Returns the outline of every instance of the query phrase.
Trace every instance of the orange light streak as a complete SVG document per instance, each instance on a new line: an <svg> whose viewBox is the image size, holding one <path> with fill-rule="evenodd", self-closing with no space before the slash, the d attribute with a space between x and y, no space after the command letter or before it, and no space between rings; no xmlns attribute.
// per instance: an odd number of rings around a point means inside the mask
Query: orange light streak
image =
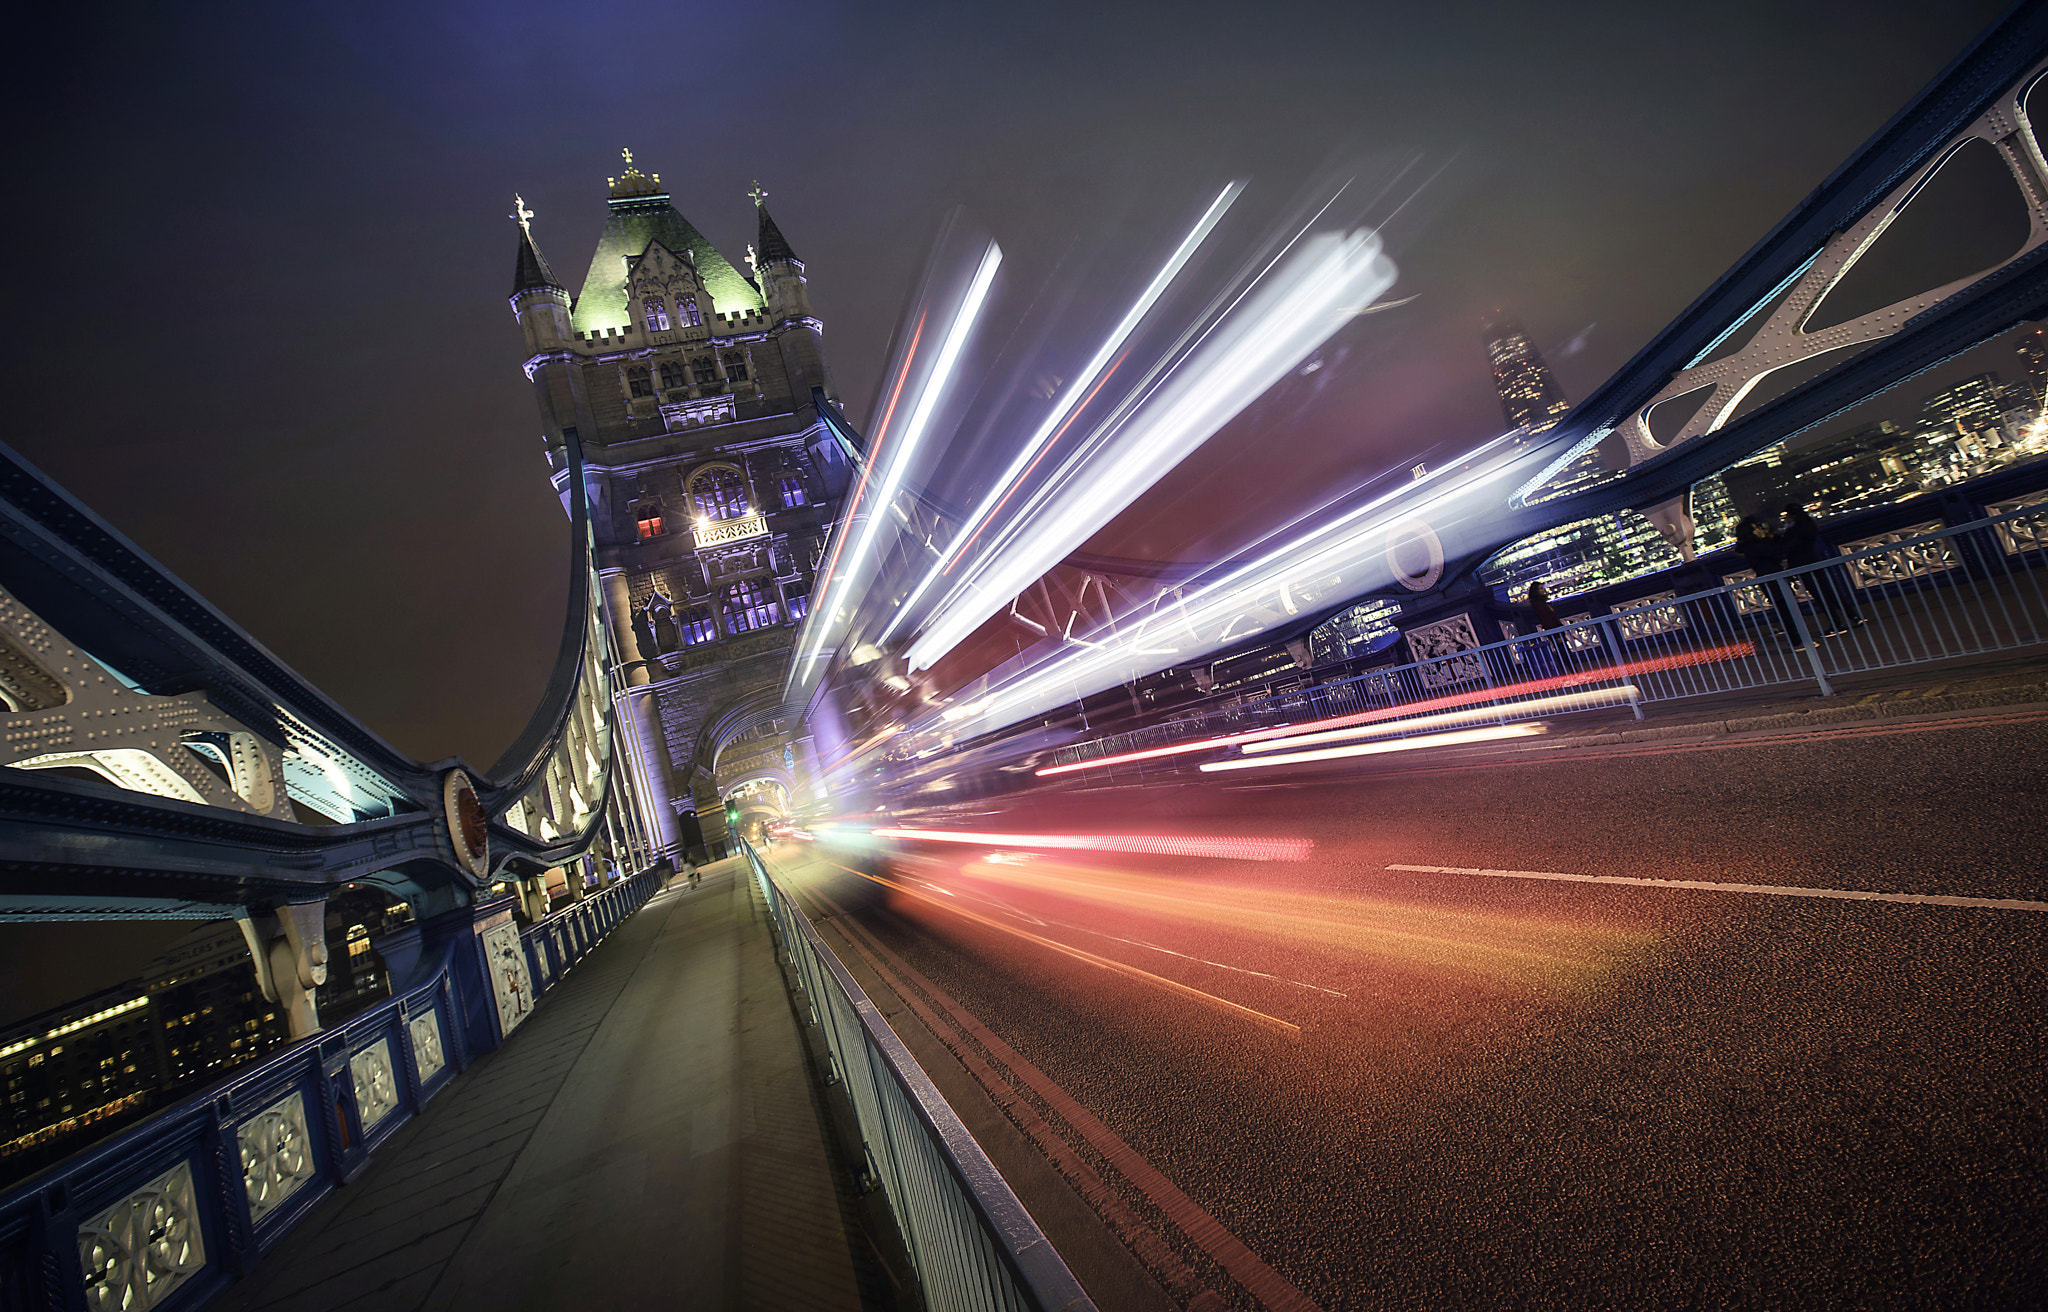
<svg viewBox="0 0 2048 1312"><path fill-rule="evenodd" d="M1295 725L1282 726L1041 768L1034 772L1039 778L1130 762L1205 751L1239 744L1406 717L1417 713L1450 709L1479 702L1579 686L1592 681L1627 677L1753 655L1753 644L1741 642L1720 647L1619 664L1597 670L1569 673L1501 688L1481 689L1424 702L1384 708Z"/></svg>
<svg viewBox="0 0 2048 1312"><path fill-rule="evenodd" d="M1101 956L971 911L953 902L942 902L911 886L828 862L842 870L907 896L915 898L982 926L1009 934L1073 959L1122 975L1196 1001L1242 1019L1289 1034L1300 1034L1300 1027L1292 1023L1117 960Z"/></svg>
<svg viewBox="0 0 2048 1312"><path fill-rule="evenodd" d="M1210 838L1157 835L1066 835L1004 834L889 827L870 830L875 837L963 844L997 848L1009 847L1035 849L1093 851L1271 861L1305 861L1315 846L1311 839L1242 837Z"/></svg>

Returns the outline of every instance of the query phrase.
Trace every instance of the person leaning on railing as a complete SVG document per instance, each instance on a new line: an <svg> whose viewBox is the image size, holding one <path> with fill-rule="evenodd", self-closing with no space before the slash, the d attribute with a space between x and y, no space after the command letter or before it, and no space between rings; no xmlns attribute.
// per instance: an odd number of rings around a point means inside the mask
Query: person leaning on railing
<svg viewBox="0 0 2048 1312"><path fill-rule="evenodd" d="M1850 626L1863 624L1864 620L1850 590L1842 586L1839 566L1815 570L1806 576L1816 602L1816 618L1825 620L1823 636L1832 637L1845 632ZM1834 558L1829 545L1820 537L1820 523L1802 506L1794 503L1785 505L1782 512L1784 528L1780 539L1785 546L1786 566L1792 568L1821 564Z"/></svg>
<svg viewBox="0 0 2048 1312"><path fill-rule="evenodd" d="M1541 579L1530 582L1527 594L1527 602L1539 632L1561 628L1563 622L1554 606L1548 599L1547 587ZM1545 636L1540 636L1522 647L1528 659L1532 674L1538 677L1552 676L1558 672L1554 644L1556 640Z"/></svg>
<svg viewBox="0 0 2048 1312"><path fill-rule="evenodd" d="M1773 534L1769 526L1756 516L1744 516L1738 521L1735 531L1734 549L1763 583L1774 612L1771 623L1776 632L1787 635L1797 633L1793 618L1797 603L1781 579L1769 578L1785 568L1785 542Z"/></svg>

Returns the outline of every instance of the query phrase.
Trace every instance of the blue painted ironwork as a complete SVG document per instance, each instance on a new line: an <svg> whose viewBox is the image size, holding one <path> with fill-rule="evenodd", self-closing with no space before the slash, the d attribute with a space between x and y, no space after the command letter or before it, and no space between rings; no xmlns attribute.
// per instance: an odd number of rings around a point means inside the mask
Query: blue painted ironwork
<svg viewBox="0 0 2048 1312"><path fill-rule="evenodd" d="M430 911L474 899L498 879L535 875L580 857L604 832L614 781L606 639L597 610L588 508L582 495L567 498L571 515L569 611L549 685L524 734L487 773L453 759L422 763L406 757L313 688L197 594L11 450L0 445L0 586L36 622L126 686L131 705L165 698L245 732L257 754L275 758L292 799L344 823L298 824L279 798L266 814L67 778L34 769L0 770L0 915L22 920L118 916L216 919L248 908L317 900L343 883L379 883ZM448 780L455 769L470 780L488 828L489 862L473 869L450 826ZM62 721L62 700L39 719Z"/></svg>
<svg viewBox="0 0 2048 1312"><path fill-rule="evenodd" d="M0 1195L0 1307L69 1312L197 1308L250 1267L337 1186L359 1175L378 1148L476 1057L505 1041L481 927L509 914L513 899L499 899L406 927L377 943L402 983L391 998L234 1075ZM541 994L659 889L666 871L649 871L614 884L522 931L519 939L529 962L546 957L550 967L533 975Z"/></svg>

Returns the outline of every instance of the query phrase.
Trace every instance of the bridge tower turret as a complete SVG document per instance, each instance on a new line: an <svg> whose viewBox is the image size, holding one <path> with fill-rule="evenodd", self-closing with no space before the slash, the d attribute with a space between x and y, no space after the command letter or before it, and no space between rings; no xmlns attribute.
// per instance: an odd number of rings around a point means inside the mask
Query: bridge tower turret
<svg viewBox="0 0 2048 1312"><path fill-rule="evenodd" d="M619 720L659 844L679 856L700 857L726 839L722 791L747 783L785 753L804 759L787 784L795 804L824 799L813 783L800 721L780 705L783 679L852 467L813 395L837 398L823 359L822 329L809 300L805 270L754 189L758 241L738 268L674 206L658 174L643 172L626 151L624 172L607 180L606 221L581 287L573 297L541 255L522 204L512 306L524 336L523 370L534 387L555 487L568 497L567 438L580 443L605 611L616 653ZM720 754L742 740L747 750Z"/></svg>

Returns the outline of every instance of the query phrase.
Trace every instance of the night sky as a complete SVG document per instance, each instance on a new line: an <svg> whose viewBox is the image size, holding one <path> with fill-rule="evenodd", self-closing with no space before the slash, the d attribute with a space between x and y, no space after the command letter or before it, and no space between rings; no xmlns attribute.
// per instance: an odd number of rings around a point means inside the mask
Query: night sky
<svg viewBox="0 0 2048 1312"><path fill-rule="evenodd" d="M746 190L757 176L808 274L848 413L864 424L891 328L941 212L959 202L1005 245L1014 298L1073 272L1155 262L1172 227L1222 178L1249 176L1255 197L1284 198L1332 167L1429 181L1386 230L1410 305L1348 328L1314 383L1256 408L1168 481L1172 510L1136 509L1099 546L1184 559L1297 510L1324 490L1442 444L1460 448L1500 429L1477 326L1497 306L1523 318L1577 401L1642 345L1952 58L1999 9L1992 3L1698 5L1028 5L42 5L18 28L13 103L10 441L342 703L411 754L491 763L532 711L560 634L566 524L549 490L509 292L516 189L557 272L580 286L624 144L735 262L755 234ZM1113 278L1085 289L1109 310Z"/></svg>

